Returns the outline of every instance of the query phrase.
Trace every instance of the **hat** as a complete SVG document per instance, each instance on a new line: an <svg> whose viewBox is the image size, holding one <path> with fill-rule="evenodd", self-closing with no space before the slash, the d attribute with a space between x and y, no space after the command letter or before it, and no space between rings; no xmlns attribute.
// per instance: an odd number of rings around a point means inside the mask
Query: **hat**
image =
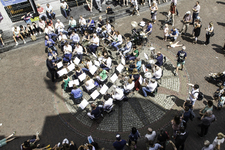
<svg viewBox="0 0 225 150"><path fill-rule="evenodd" d="M121 140L121 137L118 133L116 136L116 140Z"/></svg>
<svg viewBox="0 0 225 150"><path fill-rule="evenodd" d="M37 3L37 7L40 7L42 5L38 4Z"/></svg>
<svg viewBox="0 0 225 150"><path fill-rule="evenodd" d="M224 138L224 134L220 132L220 133L217 134L218 139L220 139Z"/></svg>
<svg viewBox="0 0 225 150"><path fill-rule="evenodd" d="M205 146L209 146L210 144L211 143L207 140L205 140L204 144Z"/></svg>
<svg viewBox="0 0 225 150"><path fill-rule="evenodd" d="M60 22L59 18L58 20L57 18L57 22Z"/></svg>
<svg viewBox="0 0 225 150"><path fill-rule="evenodd" d="M191 12L189 11L187 11L186 14L191 14Z"/></svg>
<svg viewBox="0 0 225 150"><path fill-rule="evenodd" d="M186 46L182 46L182 50L186 50Z"/></svg>
<svg viewBox="0 0 225 150"><path fill-rule="evenodd" d="M138 70L135 68L134 67L132 74L138 74Z"/></svg>

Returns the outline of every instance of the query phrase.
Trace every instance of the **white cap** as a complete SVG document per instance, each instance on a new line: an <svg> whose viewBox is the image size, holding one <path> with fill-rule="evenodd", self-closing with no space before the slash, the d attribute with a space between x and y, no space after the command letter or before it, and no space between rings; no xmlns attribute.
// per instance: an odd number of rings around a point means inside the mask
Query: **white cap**
<svg viewBox="0 0 225 150"><path fill-rule="evenodd" d="M187 11L186 14L191 14L191 12L189 11Z"/></svg>
<svg viewBox="0 0 225 150"><path fill-rule="evenodd" d="M182 50L186 50L186 46L182 46Z"/></svg>
<svg viewBox="0 0 225 150"><path fill-rule="evenodd" d="M48 59L50 59L50 60L54 58L51 56L49 56Z"/></svg>
<svg viewBox="0 0 225 150"><path fill-rule="evenodd" d="M59 18L58 20L57 18L57 22L60 22Z"/></svg>

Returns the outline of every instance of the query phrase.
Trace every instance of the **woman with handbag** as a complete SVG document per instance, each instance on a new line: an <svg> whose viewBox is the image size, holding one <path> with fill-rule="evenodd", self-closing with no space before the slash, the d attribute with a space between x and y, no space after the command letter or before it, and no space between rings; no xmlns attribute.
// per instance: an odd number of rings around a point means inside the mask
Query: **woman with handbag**
<svg viewBox="0 0 225 150"><path fill-rule="evenodd" d="M158 7L156 3L157 2L153 2L152 6L150 7L152 22L153 20L153 24L155 24L156 20L156 18Z"/></svg>
<svg viewBox="0 0 225 150"><path fill-rule="evenodd" d="M214 29L213 24L211 21L208 26L208 28L205 28L207 32L206 33L206 40L204 45L208 45L210 42L210 36L211 38L214 34Z"/></svg>

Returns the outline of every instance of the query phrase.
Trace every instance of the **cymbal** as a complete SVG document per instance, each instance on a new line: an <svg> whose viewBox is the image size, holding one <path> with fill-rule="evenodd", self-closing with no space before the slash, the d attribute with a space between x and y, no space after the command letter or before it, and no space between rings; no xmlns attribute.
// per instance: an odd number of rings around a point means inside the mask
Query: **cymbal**
<svg viewBox="0 0 225 150"><path fill-rule="evenodd" d="M132 21L131 24L133 28L134 26L134 28L138 26L138 23L136 21Z"/></svg>

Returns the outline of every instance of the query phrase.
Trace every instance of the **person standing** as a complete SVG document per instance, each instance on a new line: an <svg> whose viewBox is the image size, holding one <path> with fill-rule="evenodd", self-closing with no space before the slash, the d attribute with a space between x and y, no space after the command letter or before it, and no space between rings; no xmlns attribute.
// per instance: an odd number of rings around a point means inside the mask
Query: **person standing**
<svg viewBox="0 0 225 150"><path fill-rule="evenodd" d="M151 129L153 128L148 128L148 132L145 136L146 142L146 146L148 150L149 147L149 141L154 141L156 137L156 132Z"/></svg>
<svg viewBox="0 0 225 150"><path fill-rule="evenodd" d="M178 150L184 150L184 144L189 134L187 130L186 132L184 128L181 128L179 132L178 132L176 137L175 140L175 145L177 149Z"/></svg>
<svg viewBox="0 0 225 150"><path fill-rule="evenodd" d="M135 127L133 127L131 132L129 136L129 146L131 146L131 142L134 141L135 142L135 146L134 147L136 148L138 138L141 137L139 132L138 131Z"/></svg>
<svg viewBox="0 0 225 150"><path fill-rule="evenodd" d="M189 11L187 11L184 16L183 19L183 26L181 32L180 30L181 35L183 32L185 36L187 31L187 30L192 19L191 12Z"/></svg>
<svg viewBox="0 0 225 150"><path fill-rule="evenodd" d="M174 26L175 20L174 21L175 14L175 10L176 8L173 2L171 2L169 13L167 17L167 20L169 20L172 15L172 26Z"/></svg>
<svg viewBox="0 0 225 150"><path fill-rule="evenodd" d="M224 134L220 132L220 134L219 132L213 142L213 146L214 150L220 150L220 146L223 142L224 144L224 139L225 135Z"/></svg>
<svg viewBox="0 0 225 150"><path fill-rule="evenodd" d="M154 25L156 21L157 10L158 12L158 7L156 3L157 2L153 2L152 6L150 6L151 16L153 23Z"/></svg>
<svg viewBox="0 0 225 150"><path fill-rule="evenodd" d="M204 45L208 45L210 42L210 37L213 36L214 30L213 24L211 21L208 26L208 28L205 28L207 32L206 33L206 40Z"/></svg>
<svg viewBox="0 0 225 150"><path fill-rule="evenodd" d="M205 136L208 132L208 129L212 122L214 122L216 119L215 115L213 114L211 110L207 110L206 112L201 118L202 123L200 124L201 130L200 134L199 131L197 134L201 137Z"/></svg>
<svg viewBox="0 0 225 150"><path fill-rule="evenodd" d="M200 36L201 30L202 24L201 26L200 20L196 19L194 23L194 39L193 44L196 44L199 36Z"/></svg>
<svg viewBox="0 0 225 150"><path fill-rule="evenodd" d="M131 0L131 2L133 5L134 9L131 15L129 16L133 16L135 13L136 12L137 12L137 16L140 16L138 9L138 4L137 0Z"/></svg>
<svg viewBox="0 0 225 150"><path fill-rule="evenodd" d="M167 41L167 37L169 36L169 31L168 24L165 24L164 31L164 40Z"/></svg>
<svg viewBox="0 0 225 150"><path fill-rule="evenodd" d="M102 7L101 0L95 0L96 3L98 8L99 12L102 12Z"/></svg>
<svg viewBox="0 0 225 150"><path fill-rule="evenodd" d="M181 65L181 70L183 70L183 66L184 66L187 55L185 51L186 47L184 46L183 46L181 51L178 51L176 58L177 56L177 65L175 74L178 75L178 70Z"/></svg>
<svg viewBox="0 0 225 150"><path fill-rule="evenodd" d="M113 144L114 149L119 150L123 150L126 144L126 141L120 138L122 137L118 134L116 136L116 140Z"/></svg>
<svg viewBox="0 0 225 150"><path fill-rule="evenodd" d="M188 86L189 84L192 88L191 92L189 92L190 96L189 95L190 102L191 100L192 108L193 108L198 97L199 93L199 85L198 84L194 84L194 85L189 83Z"/></svg>
<svg viewBox="0 0 225 150"><path fill-rule="evenodd" d="M193 17L192 24L194 24L195 18L196 20L199 14L200 10L199 0L198 2L197 0L196 4L192 9L193 13Z"/></svg>
<svg viewBox="0 0 225 150"><path fill-rule="evenodd" d="M200 150L213 150L213 144L209 144L211 143L207 140L204 141L204 147Z"/></svg>
<svg viewBox="0 0 225 150"><path fill-rule="evenodd" d="M68 4L63 0L61 0L61 4L60 5L62 14L67 20L69 15L70 17L70 9Z"/></svg>
<svg viewBox="0 0 225 150"><path fill-rule="evenodd" d="M50 55L46 61L46 64L49 71L51 75L51 79L53 83L55 80L55 76L57 79L56 65L52 60L54 58L51 56Z"/></svg>

